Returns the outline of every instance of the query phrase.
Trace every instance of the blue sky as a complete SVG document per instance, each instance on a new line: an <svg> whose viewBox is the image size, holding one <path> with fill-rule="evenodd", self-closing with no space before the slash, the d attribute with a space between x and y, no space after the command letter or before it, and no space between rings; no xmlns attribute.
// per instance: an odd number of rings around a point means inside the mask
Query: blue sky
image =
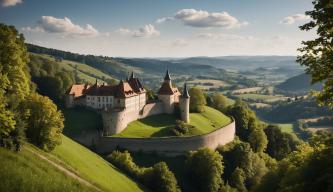
<svg viewBox="0 0 333 192"><path fill-rule="evenodd" d="M102 1L72 0L59 0L55 1L45 0L0 0L0 22L16 26L25 36L28 42L44 46L86 54L129 57L179 57L202 56L247 55L297 55L297 50L301 41L313 38L315 33L299 31L298 26L310 20L303 12L312 9L311 0L185 0L106 0Z"/></svg>

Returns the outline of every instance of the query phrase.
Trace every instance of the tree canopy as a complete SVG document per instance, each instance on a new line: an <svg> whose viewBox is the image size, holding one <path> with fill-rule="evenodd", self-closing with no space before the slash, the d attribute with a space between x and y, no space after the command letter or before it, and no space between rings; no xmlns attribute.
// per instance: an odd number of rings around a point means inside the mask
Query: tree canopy
<svg viewBox="0 0 333 192"><path fill-rule="evenodd" d="M304 25L300 26L300 29L305 31L316 30L318 37L312 40L302 41L303 47L298 50L303 54L297 57L297 61L302 65L306 67L306 72L312 76L312 83L322 82L324 85L323 89L317 95L316 93L319 103L320 104L329 106L333 108L333 42L333 0L313 0L314 9L306 12L306 15L310 16L312 20Z"/></svg>
<svg viewBox="0 0 333 192"><path fill-rule="evenodd" d="M193 152L189 155L187 163L188 165L189 174L194 185L195 185L202 191L213 192L217 192L223 183L221 177L223 173L224 168L222 162L223 158L218 152L205 148L206 149L201 149L197 151Z"/></svg>
<svg viewBox="0 0 333 192"><path fill-rule="evenodd" d="M190 111L193 112L202 112L204 111L204 107L206 104L206 100L203 92L202 89L201 89L197 87L193 87L189 90L190 98L191 96L190 103Z"/></svg>
<svg viewBox="0 0 333 192"><path fill-rule="evenodd" d="M18 137L17 133L23 133L17 129L23 129L23 124L17 122L23 117L17 110L21 102L30 92L30 77L27 70L26 65L28 58L23 35L18 33L18 32L14 27L5 25L0 23L0 102L0 146L4 145L9 146L13 144L13 139L15 144Z"/></svg>
<svg viewBox="0 0 333 192"><path fill-rule="evenodd" d="M61 112L58 110L56 105L47 97L36 94L31 94L23 104L24 108L28 111L30 117L26 120L28 124L26 134L27 132L27 138L33 143L39 146L43 149L49 151L54 149L57 144L58 146L61 142L61 134L64 126L63 122L64 118Z"/></svg>

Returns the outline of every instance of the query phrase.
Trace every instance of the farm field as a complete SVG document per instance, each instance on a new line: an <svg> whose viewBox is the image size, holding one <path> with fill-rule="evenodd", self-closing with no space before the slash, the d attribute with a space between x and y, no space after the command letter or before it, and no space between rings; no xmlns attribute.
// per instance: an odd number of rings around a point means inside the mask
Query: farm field
<svg viewBox="0 0 333 192"><path fill-rule="evenodd" d="M238 94L249 93L253 92L260 91L264 88L262 87L250 87L252 88L248 88L238 89L231 92L234 94Z"/></svg>
<svg viewBox="0 0 333 192"><path fill-rule="evenodd" d="M148 117L147 118L138 120L130 123L127 128L120 133L113 136L114 137L129 137L133 138L156 137L164 137L173 136L171 130L175 125L176 117L173 115L162 114L160 115L156 115ZM208 133L228 124L231 122L231 119L220 112L214 109L209 107L205 107L205 111L202 113L190 113L190 125L194 126L194 130L190 130L190 135L198 135Z"/></svg>
<svg viewBox="0 0 333 192"><path fill-rule="evenodd" d="M188 85L192 87L192 86L196 86L201 88L205 90L208 90L210 88L217 88L222 87L230 85L229 84L225 82L220 80L210 79L195 79L197 80L189 81L187 83Z"/></svg>
<svg viewBox="0 0 333 192"><path fill-rule="evenodd" d="M237 97L245 100L262 100L266 102L273 102L281 100L287 100L287 98L289 98L282 95L271 95L255 94L242 94L238 95L234 95Z"/></svg>

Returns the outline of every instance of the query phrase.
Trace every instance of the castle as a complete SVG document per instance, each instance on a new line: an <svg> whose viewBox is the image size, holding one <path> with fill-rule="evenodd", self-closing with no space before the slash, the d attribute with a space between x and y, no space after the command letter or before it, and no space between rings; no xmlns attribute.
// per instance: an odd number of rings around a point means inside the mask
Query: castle
<svg viewBox="0 0 333 192"><path fill-rule="evenodd" d="M179 106L180 115L180 119L189 124L189 111L190 97L185 83L183 93L180 93L177 87L172 86L169 70L167 70L162 84L157 94L159 99L152 101L148 101L147 97L147 93L145 89L138 78L133 73L125 81L121 80L118 85L106 85L104 84L100 85L96 82L94 85L90 86L86 84L80 84L72 85L66 96L66 107L70 108L76 106L84 106L95 109L101 112L103 121L103 136L107 136L119 133L126 128L130 122L153 115L162 114L173 114Z"/></svg>

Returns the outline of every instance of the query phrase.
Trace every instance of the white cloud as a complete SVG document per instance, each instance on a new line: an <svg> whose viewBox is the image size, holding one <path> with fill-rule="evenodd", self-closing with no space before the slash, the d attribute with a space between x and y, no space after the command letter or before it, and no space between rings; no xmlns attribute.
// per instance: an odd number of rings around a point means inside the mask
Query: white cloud
<svg viewBox="0 0 333 192"><path fill-rule="evenodd" d="M200 33L202 34L198 34L197 37L206 39L221 40L240 40L245 41L243 40L251 41L256 39L252 36L244 36L231 34L217 33L218 34L210 33Z"/></svg>
<svg viewBox="0 0 333 192"><path fill-rule="evenodd" d="M88 24L87 23L85 27L82 27L73 23L72 22L69 18L65 17L63 19L61 18L57 18L50 16L42 16L41 20L39 21L37 26L33 27L26 27L22 28L22 30L30 32L44 32L55 33L72 36L95 36L99 34L99 33L92 25Z"/></svg>
<svg viewBox="0 0 333 192"><path fill-rule="evenodd" d="M122 28L117 29L115 32L125 35L132 33L131 32L131 30L130 29L121 27Z"/></svg>
<svg viewBox="0 0 333 192"><path fill-rule="evenodd" d="M35 26L37 27L24 27L23 26L22 31L27 32L45 32L44 29L39 26Z"/></svg>
<svg viewBox="0 0 333 192"><path fill-rule="evenodd" d="M150 24L148 24L143 27L138 29L139 30L133 31L132 36L135 37L150 37L159 36L160 34L161 33L157 30L156 30L154 26Z"/></svg>
<svg viewBox="0 0 333 192"><path fill-rule="evenodd" d="M293 14L295 15L288 16L284 18L279 22L282 24L290 25L293 24L298 21L304 21L310 19L310 16L309 16L302 14Z"/></svg>
<svg viewBox="0 0 333 192"><path fill-rule="evenodd" d="M123 35L131 35L133 37L139 37L146 38L155 37L160 35L160 33L152 24L148 24L136 30L131 30L127 28L123 28L123 27L116 30L115 32L119 33Z"/></svg>
<svg viewBox="0 0 333 192"><path fill-rule="evenodd" d="M214 12L210 13L206 11L202 10L190 9L181 9L183 10L179 10L175 15L174 18L181 20L185 25L193 27L206 28L212 27L231 28L235 28L245 26L249 24L247 21L241 22L236 18L232 16L227 12Z"/></svg>
<svg viewBox="0 0 333 192"><path fill-rule="evenodd" d="M174 20L174 18L172 17L165 17L157 19L155 23L159 24L169 21Z"/></svg>
<svg viewBox="0 0 333 192"><path fill-rule="evenodd" d="M1 6L5 7L14 6L17 4L19 4L23 2L22 0L1 0Z"/></svg>

